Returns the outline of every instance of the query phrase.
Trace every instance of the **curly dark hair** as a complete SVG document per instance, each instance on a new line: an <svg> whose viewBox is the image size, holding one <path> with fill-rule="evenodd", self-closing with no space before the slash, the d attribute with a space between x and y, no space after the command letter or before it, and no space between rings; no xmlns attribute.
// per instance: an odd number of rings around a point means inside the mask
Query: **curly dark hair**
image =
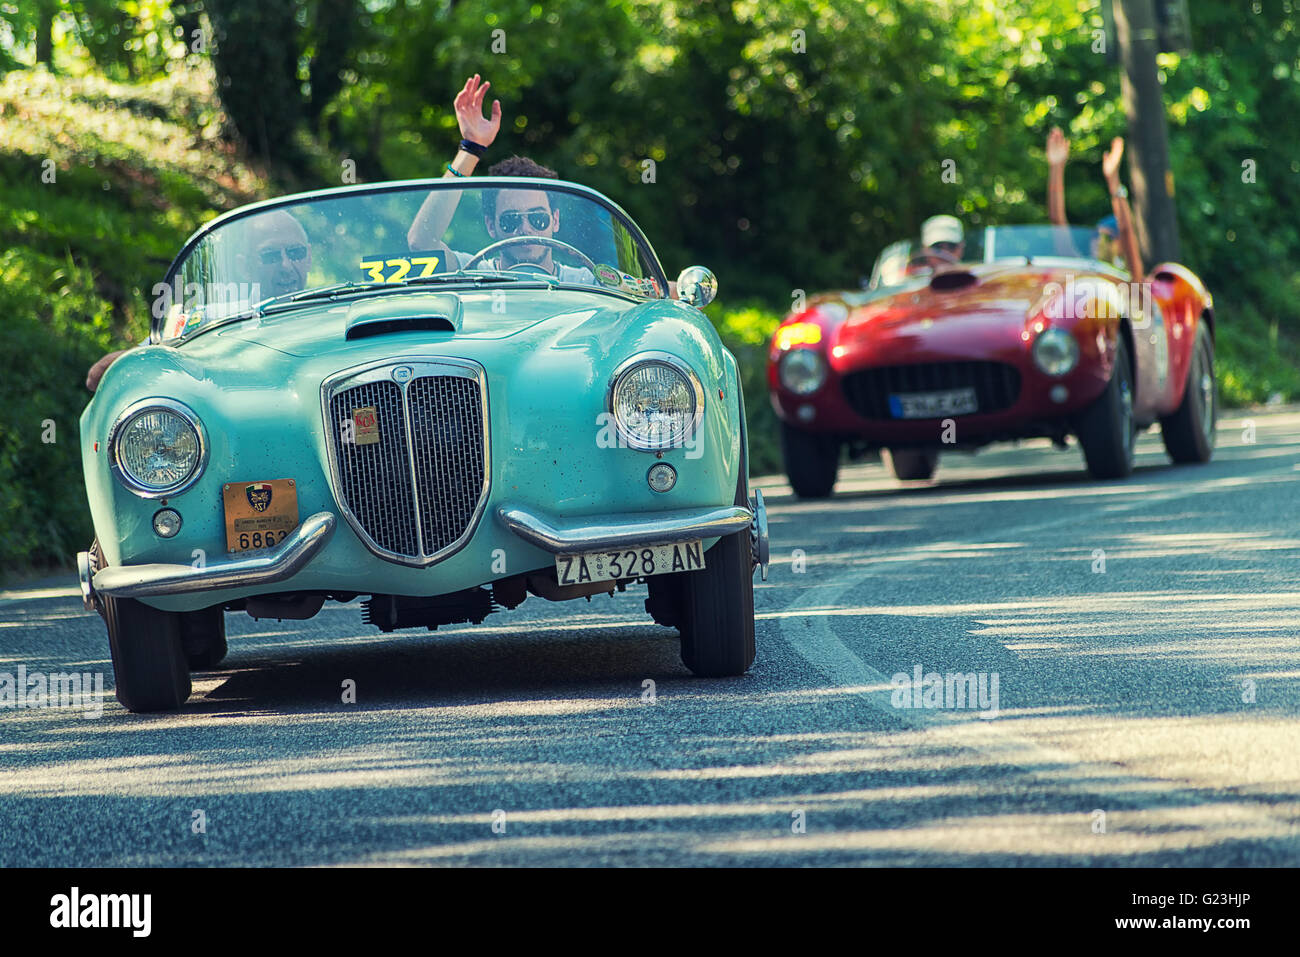
<svg viewBox="0 0 1300 957"><path fill-rule="evenodd" d="M536 162L529 158L515 155L504 159L491 166L487 171L487 175L492 176L525 177L559 179L557 172ZM482 192L482 204L484 216L489 220L494 220L496 213L496 202L498 190L489 189Z"/></svg>

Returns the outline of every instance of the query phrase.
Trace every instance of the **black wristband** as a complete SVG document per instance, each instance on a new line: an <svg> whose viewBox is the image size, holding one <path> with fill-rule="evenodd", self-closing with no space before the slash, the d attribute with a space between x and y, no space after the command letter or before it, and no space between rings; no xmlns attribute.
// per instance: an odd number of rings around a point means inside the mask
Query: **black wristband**
<svg viewBox="0 0 1300 957"><path fill-rule="evenodd" d="M471 141L463 139L460 143L460 149L473 155L478 158L482 158L487 151L487 147Z"/></svg>

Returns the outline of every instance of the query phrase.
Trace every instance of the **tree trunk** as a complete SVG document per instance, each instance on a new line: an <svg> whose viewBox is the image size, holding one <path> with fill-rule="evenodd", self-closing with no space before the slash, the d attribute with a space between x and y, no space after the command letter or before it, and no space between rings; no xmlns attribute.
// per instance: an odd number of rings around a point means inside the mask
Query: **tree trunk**
<svg viewBox="0 0 1300 957"><path fill-rule="evenodd" d="M1122 70L1121 93L1128 124L1129 163L1136 231L1143 262L1150 265L1179 259L1179 242L1176 213L1173 200L1173 180L1169 165L1166 117L1156 63L1156 21L1153 0L1116 0L1114 7L1117 40Z"/></svg>
<svg viewBox="0 0 1300 957"><path fill-rule="evenodd" d="M52 24L57 7L53 0L41 0L38 4L35 43L36 63L45 64L50 71L54 72L53 53Z"/></svg>

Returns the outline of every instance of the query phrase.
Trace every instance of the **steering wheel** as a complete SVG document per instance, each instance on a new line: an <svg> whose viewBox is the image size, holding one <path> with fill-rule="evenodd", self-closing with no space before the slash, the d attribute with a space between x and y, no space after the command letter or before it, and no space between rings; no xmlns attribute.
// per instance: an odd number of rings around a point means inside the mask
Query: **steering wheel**
<svg viewBox="0 0 1300 957"><path fill-rule="evenodd" d="M929 265L932 258L942 259L946 264L957 264L961 262L958 256L948 251L935 247L929 247L912 254L907 263L907 267Z"/></svg>
<svg viewBox="0 0 1300 957"><path fill-rule="evenodd" d="M477 262L485 258L490 254L513 244L535 244L547 246L571 253L575 256L594 274L598 266L580 250L568 244L550 237L540 236L515 236L499 240L485 247L460 266L467 271ZM547 271L536 263L516 263L508 269L531 268L543 273Z"/></svg>

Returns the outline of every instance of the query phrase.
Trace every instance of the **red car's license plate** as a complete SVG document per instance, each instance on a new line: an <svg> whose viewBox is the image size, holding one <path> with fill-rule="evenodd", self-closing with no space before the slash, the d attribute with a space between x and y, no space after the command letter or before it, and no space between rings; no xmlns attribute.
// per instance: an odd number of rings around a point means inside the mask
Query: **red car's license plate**
<svg viewBox="0 0 1300 957"><path fill-rule="evenodd" d="M943 416L969 414L978 411L978 401L973 387L955 390L936 392L894 394L889 397L891 412L895 418L938 418Z"/></svg>

